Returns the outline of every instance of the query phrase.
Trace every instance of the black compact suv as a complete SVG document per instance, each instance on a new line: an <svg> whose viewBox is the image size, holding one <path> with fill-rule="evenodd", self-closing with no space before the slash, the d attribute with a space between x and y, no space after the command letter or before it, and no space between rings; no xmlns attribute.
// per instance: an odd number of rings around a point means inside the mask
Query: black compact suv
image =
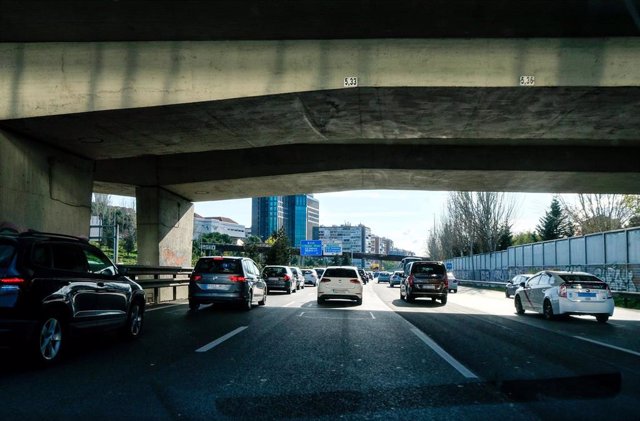
<svg viewBox="0 0 640 421"><path fill-rule="evenodd" d="M58 360L68 343L69 336L84 333L108 330L119 330L124 337L135 338L141 334L145 307L145 295L143 289L136 283L120 273L115 264L97 248L81 238L58 234L30 231L22 233L0 233L0 344L7 346L23 345L40 362L46 365Z"/></svg>
<svg viewBox="0 0 640 421"><path fill-rule="evenodd" d="M402 282L400 288L400 298L408 302L414 302L416 298L430 298L434 301L438 298L444 306L447 302L447 297L449 286L447 272L444 263L431 261L413 261L405 266L405 278Z"/></svg>

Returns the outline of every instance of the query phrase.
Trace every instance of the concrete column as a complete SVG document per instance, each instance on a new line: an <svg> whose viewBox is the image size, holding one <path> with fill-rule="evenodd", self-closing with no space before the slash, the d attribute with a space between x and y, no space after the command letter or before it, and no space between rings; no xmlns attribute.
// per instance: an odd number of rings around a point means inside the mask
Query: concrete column
<svg viewBox="0 0 640 421"><path fill-rule="evenodd" d="M194 212L194 207L192 203L179 196L158 187L136 187L138 251L138 263L142 265L161 266L170 266L191 267Z"/></svg>
<svg viewBox="0 0 640 421"><path fill-rule="evenodd" d="M22 229L33 229L41 231L61 233L87 237L89 232L94 170L93 162L49 147L44 144L35 142L0 130L0 223L10 223Z"/></svg>

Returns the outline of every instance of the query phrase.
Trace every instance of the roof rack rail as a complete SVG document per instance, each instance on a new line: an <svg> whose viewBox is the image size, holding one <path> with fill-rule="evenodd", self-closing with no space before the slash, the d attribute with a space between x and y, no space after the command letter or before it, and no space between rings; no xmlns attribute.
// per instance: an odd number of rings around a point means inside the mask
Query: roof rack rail
<svg viewBox="0 0 640 421"><path fill-rule="evenodd" d="M31 229L28 230L19 234L21 236L30 236L49 237L56 238L71 239L83 241L88 243L88 239L84 237L75 236L67 234L43 232Z"/></svg>

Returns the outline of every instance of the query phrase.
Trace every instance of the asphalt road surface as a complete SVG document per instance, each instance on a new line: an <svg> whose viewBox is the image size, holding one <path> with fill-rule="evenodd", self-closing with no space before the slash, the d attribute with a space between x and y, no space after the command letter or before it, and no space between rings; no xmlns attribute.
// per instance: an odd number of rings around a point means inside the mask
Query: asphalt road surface
<svg viewBox="0 0 640 421"><path fill-rule="evenodd" d="M247 312L231 307L204 306L191 314L185 301L148 308L142 338L129 343L109 334L75 342L61 363L48 369L37 369L15 352L0 349L0 419L85 420L147 419L160 420L275 419L457 419L601 419L640 419L640 312L618 308L608 324L597 324L594 317L576 317L550 322L535 314L515 315L512 301L499 292L460 287L458 294L450 294L447 306L424 299L410 305L399 299L399 289L371 283L364 287L363 305L337 300L318 307L314 286L292 294L274 293L268 296L267 305Z"/></svg>

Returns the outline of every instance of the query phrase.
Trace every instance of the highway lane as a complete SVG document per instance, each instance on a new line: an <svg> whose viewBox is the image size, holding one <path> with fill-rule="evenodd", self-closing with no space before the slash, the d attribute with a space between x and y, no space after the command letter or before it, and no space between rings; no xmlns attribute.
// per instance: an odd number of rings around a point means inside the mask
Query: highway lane
<svg viewBox="0 0 640 421"><path fill-rule="evenodd" d="M267 419L294 418L334 419L342 415L350 419L403 419L407 418L458 419L501 418L540 419L556 413L570 419L584 416L594 418L616 405L629 405L637 401L640 388L630 377L637 376L638 357L519 321L545 322L534 316L519 317L490 311L500 306L491 295L466 292L464 288L443 307L426 302L411 306L398 300L399 292L384 285L368 284L362 306L337 301L318 307L312 286L291 295L276 293L268 297L267 305L247 312L232 308L203 306L196 314L189 313L185 302L152 308L147 314L144 335L136 342L122 342L109 335L75 345L61 364L46 370L31 369L26 361L5 352L0 354L3 367L0 376L0 419L131 419ZM595 382L599 393L589 400L574 391L575 383ZM592 331L580 321L562 329ZM616 372L622 375L621 393L615 391ZM439 346L444 355L425 342L425 337ZM620 420L631 414L621 409L617 414ZM565 383L547 380L558 378L569 379ZM593 322L596 328L608 328Z"/></svg>

